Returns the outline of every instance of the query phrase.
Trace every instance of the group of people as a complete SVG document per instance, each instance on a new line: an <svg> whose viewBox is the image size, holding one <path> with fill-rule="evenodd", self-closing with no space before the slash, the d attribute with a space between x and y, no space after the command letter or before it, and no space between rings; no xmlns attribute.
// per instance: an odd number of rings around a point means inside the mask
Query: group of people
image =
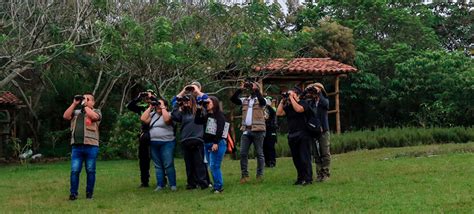
<svg viewBox="0 0 474 214"><path fill-rule="evenodd" d="M219 99L202 92L200 82L193 82L183 88L181 92L172 98L170 105L165 99L160 98L151 90L141 93L127 104L128 109L138 114L142 123L139 141L139 159L141 187L149 187L150 169L150 161L154 163L157 183L155 191L160 191L168 186L172 192L177 190L174 154L176 143L176 135L178 131L186 169L187 182L186 189L206 189L211 188L213 193L220 193L225 189L221 167L227 148L228 133L230 124L226 120ZM251 144L255 147L257 163L256 181L263 182L264 166L275 167L276 163L275 144L277 140L277 116L286 116L288 123L288 140L297 174L295 185L306 185L313 182L312 163L312 155L315 159L316 165L317 181L321 182L330 177L329 168L330 159L329 146L329 131L327 115L329 104L323 84L317 83L311 84L304 91L296 87L283 94L283 97L276 110L272 105L271 99L263 97L258 82L244 81L230 99L232 103L241 106L242 112L240 151L241 184L249 182L248 157ZM86 198L92 199L95 181L95 172L99 141L99 125L102 117L100 110L94 108L94 97L91 93L75 96L72 103L64 113L63 118L71 121L71 139L72 151L71 155L70 200L76 200L78 195L79 177L84 161L87 175ZM307 128L309 118L316 119L317 131ZM209 169L212 176L212 183L209 174Z"/></svg>
<svg viewBox="0 0 474 214"><path fill-rule="evenodd" d="M157 183L156 192L164 189L168 183L171 190L176 192L176 175L173 156L176 145L176 126L180 125L179 136L186 168L187 182L186 189L206 189L212 187L213 192L218 193L223 191L223 180L221 166L227 147L226 139L229 126L221 109L219 99L201 92L201 85L196 81L185 87L181 92L172 99L170 108L167 101L158 97L152 90L142 93L128 104L127 108L141 115L142 127L142 134L149 134L149 139L140 137L139 144L139 160L141 176L141 187L149 187L150 154L155 168ZM208 168L211 172L213 181L211 185ZM139 105L143 100L147 106Z"/></svg>

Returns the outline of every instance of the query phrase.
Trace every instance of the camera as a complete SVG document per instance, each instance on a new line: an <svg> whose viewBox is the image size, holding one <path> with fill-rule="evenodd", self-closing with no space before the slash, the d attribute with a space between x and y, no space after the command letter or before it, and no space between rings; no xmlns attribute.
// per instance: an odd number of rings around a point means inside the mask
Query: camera
<svg viewBox="0 0 474 214"><path fill-rule="evenodd" d="M288 91L286 92L281 93L281 96L286 99L289 98L290 93Z"/></svg>
<svg viewBox="0 0 474 214"><path fill-rule="evenodd" d="M161 106L161 103L157 101L151 101L150 104L155 107L157 107Z"/></svg>
<svg viewBox="0 0 474 214"><path fill-rule="evenodd" d="M207 100L200 100L198 103L198 105L202 106L203 108L207 108L207 107L209 103L209 101Z"/></svg>
<svg viewBox="0 0 474 214"><path fill-rule="evenodd" d="M301 95L301 97L306 98L314 98L318 96L319 95L319 91L315 88L313 87L309 87L305 89Z"/></svg>
<svg viewBox="0 0 474 214"><path fill-rule="evenodd" d="M253 87L253 83L251 79L250 78L246 78L244 81L244 88L247 89L252 89Z"/></svg>
<svg viewBox="0 0 474 214"><path fill-rule="evenodd" d="M75 95L74 98L74 100L78 101L82 101L81 102L86 98L82 95Z"/></svg>

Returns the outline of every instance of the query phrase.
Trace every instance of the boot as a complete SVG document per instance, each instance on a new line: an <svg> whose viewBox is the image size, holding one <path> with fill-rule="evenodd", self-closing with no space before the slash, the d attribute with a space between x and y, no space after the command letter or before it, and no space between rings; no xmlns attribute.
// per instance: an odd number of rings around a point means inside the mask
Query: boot
<svg viewBox="0 0 474 214"><path fill-rule="evenodd" d="M324 170L324 174L328 179L330 176L330 172L329 168L325 168Z"/></svg>
<svg viewBox="0 0 474 214"><path fill-rule="evenodd" d="M323 182L324 180L324 176L325 178L324 173L325 172L321 169L317 169L316 172L317 175L316 182Z"/></svg>
<svg viewBox="0 0 474 214"><path fill-rule="evenodd" d="M319 182L323 182L329 179L330 175L329 168L324 168L320 170L321 175L318 181Z"/></svg>

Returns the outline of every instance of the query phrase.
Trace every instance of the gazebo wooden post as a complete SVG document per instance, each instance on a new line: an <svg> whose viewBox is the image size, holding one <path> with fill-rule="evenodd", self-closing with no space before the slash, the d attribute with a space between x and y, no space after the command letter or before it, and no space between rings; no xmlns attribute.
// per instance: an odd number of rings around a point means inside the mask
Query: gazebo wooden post
<svg viewBox="0 0 474 214"><path fill-rule="evenodd" d="M339 87L339 75L336 75L335 78L335 84L334 82L335 88L335 103L336 121L336 133L339 134L341 133L340 116L339 98L339 92L340 94Z"/></svg>

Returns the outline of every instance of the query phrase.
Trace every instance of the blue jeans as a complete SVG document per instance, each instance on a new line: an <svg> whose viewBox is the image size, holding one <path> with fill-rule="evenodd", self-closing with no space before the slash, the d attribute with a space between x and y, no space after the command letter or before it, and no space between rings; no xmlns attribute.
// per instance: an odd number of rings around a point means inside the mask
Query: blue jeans
<svg viewBox="0 0 474 214"><path fill-rule="evenodd" d="M84 145L73 145L71 155L71 164L70 187L70 191L71 195L78 195L79 179L82 168L83 161L85 165L87 176L87 182L86 193L93 193L95 183L96 165L96 161L98 154L99 148L98 146Z"/></svg>
<svg viewBox="0 0 474 214"><path fill-rule="evenodd" d="M150 143L151 155L155 168L156 177L157 181L157 186L161 187L165 186L164 180L165 174L165 170L169 180L170 186L176 186L176 173L174 165L174 158L173 158L175 146L176 145L175 141L151 141Z"/></svg>
<svg viewBox="0 0 474 214"><path fill-rule="evenodd" d="M217 190L219 190L223 188L223 178L221 168L221 164L223 160L225 153L227 149L227 145L225 139L221 139L218 144L218 150L213 152L212 149L213 143L205 143L204 148L205 155L207 160L208 160L208 165L211 171L211 172L213 179L213 188Z"/></svg>

